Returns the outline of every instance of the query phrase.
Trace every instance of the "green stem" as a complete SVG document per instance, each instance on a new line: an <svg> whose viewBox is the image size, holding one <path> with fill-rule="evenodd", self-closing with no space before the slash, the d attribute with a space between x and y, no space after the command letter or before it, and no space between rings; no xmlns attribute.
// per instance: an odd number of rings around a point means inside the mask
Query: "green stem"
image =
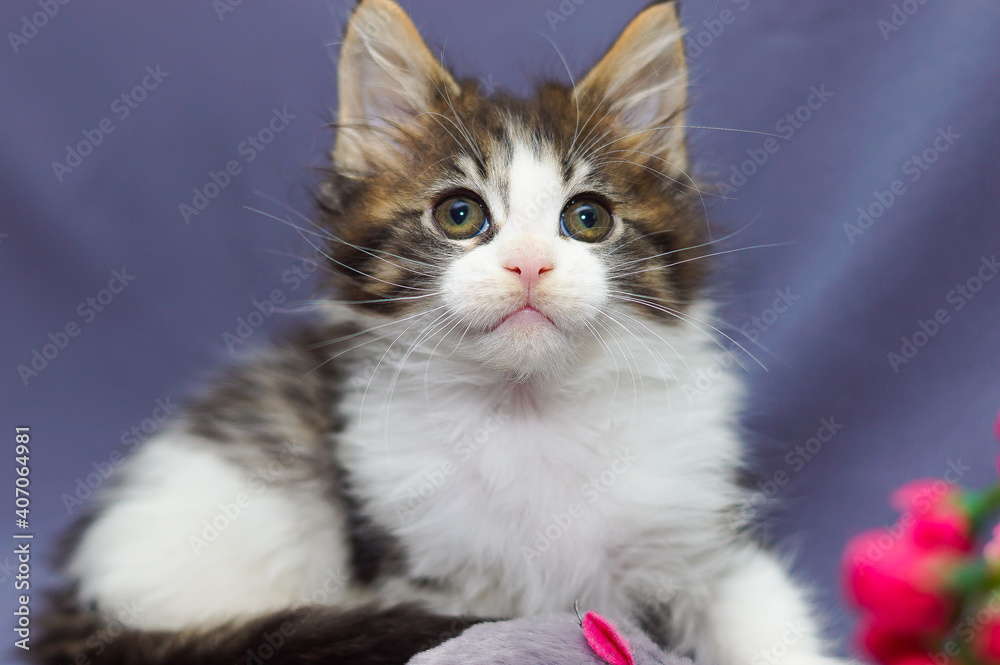
<svg viewBox="0 0 1000 665"><path fill-rule="evenodd" d="M965 495L963 503L970 516L974 529L978 533L993 514L1000 510L1000 482L982 490L970 491Z"/></svg>
<svg viewBox="0 0 1000 665"><path fill-rule="evenodd" d="M984 561L980 559L958 568L950 581L951 586L966 597L990 590L998 581L995 574L991 574Z"/></svg>

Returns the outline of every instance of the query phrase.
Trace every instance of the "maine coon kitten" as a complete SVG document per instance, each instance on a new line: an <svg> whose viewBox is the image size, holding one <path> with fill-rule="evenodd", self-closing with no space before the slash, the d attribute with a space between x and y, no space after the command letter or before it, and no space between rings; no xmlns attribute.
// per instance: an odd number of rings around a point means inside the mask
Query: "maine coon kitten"
<svg viewBox="0 0 1000 665"><path fill-rule="evenodd" d="M712 249L688 167L684 128L687 76L675 5L656 3L637 16L602 60L572 88L544 84L530 100L480 95L474 82L457 82L432 56L404 11L389 0L362 0L349 23L339 63L339 121L330 174L320 196L321 221L307 229L329 260L325 321L227 371L169 430L139 450L78 536L64 566L71 588L52 611L40 656L49 663L400 663L483 617L510 617L582 607L638 620L658 639L713 665L766 665L825 661L805 597L772 555L757 546L733 516L744 496L736 481L742 453L734 422L740 393L731 377L721 377L703 400L689 401L680 390L690 372L709 363L715 346L702 293L704 256Z"/></svg>

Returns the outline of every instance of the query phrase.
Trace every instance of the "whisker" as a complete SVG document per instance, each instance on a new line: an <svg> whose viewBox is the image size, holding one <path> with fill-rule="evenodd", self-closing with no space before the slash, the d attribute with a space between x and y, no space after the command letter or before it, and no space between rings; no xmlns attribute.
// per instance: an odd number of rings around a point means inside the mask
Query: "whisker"
<svg viewBox="0 0 1000 665"><path fill-rule="evenodd" d="M374 335L371 339L332 355L322 362L318 364L301 377L305 378L328 363L345 354L379 340L381 338ZM426 315L443 308L445 305L420 313L422 315ZM390 323L397 323L394 321Z"/></svg>
<svg viewBox="0 0 1000 665"><path fill-rule="evenodd" d="M652 329L639 319L621 311L604 308L606 316L611 311L625 317L644 328L655 337L668 347L678 358L686 370L691 374L691 369L688 365L685 358L663 337ZM672 368L657 350L657 354L671 372L675 382L677 378Z"/></svg>
<svg viewBox="0 0 1000 665"><path fill-rule="evenodd" d="M673 254L719 243L729 239L746 230L755 223L759 215L757 215L743 226L728 234L722 237L704 242L699 244L677 249L647 257L644 257L630 261L619 263L618 267ZM667 229L644 234L612 249L618 250L647 237L656 234L672 232L672 229Z"/></svg>
<svg viewBox="0 0 1000 665"><path fill-rule="evenodd" d="M642 168L657 176L662 182L669 182L681 187L689 189L696 192L701 196L701 190L696 187L693 187L654 168L631 160L619 159L607 159L594 164L599 167L611 164L627 164Z"/></svg>
<svg viewBox="0 0 1000 665"><path fill-rule="evenodd" d="M614 368L615 370L615 386L612 392L613 396L618 394L620 379L620 373L618 363L611 350L598 331L589 321L584 320L583 323L592 334L595 340L602 348L602 350Z"/></svg>
<svg viewBox="0 0 1000 665"><path fill-rule="evenodd" d="M671 124L645 128L617 138L591 151L591 154L600 150L616 142L646 133L671 129L699 129L751 134L777 138L793 142L795 140L776 134L752 130L734 128L730 128L699 126L684 124Z"/></svg>
<svg viewBox="0 0 1000 665"><path fill-rule="evenodd" d="M290 221L253 208L247 207L247 209L283 223L299 231L301 237L318 253L337 265L370 279L399 288L418 291L426 291L427 288L400 284L382 279L340 261L334 258L305 235L312 232L302 229ZM348 279L357 286L373 294L378 294L365 285L344 275ZM401 270L408 270L417 274L422 274L401 266L395 266ZM395 265L380 257L376 257L391 264Z"/></svg>
<svg viewBox="0 0 1000 665"><path fill-rule="evenodd" d="M688 189L692 189L697 193L706 222L706 228L708 236L711 237L711 228L708 224L709 213L704 193L698 185L695 179L682 168L661 157L657 157L684 176L690 184L678 180L659 170L632 160L609 160L603 159L603 155L609 153L602 153L601 164L612 163L627 163L647 170L655 175L661 180L666 182L665 178L671 182L681 187ZM639 154L649 154L639 151L630 151Z"/></svg>
<svg viewBox="0 0 1000 665"><path fill-rule="evenodd" d="M631 298L627 298L619 296L615 296L616 299L642 305L671 315L681 320L689 323L692 321L699 323L711 329L721 336L731 342L761 367L765 372L769 369L758 359L737 341L719 329L706 322L701 321L692 315L658 304L643 300L638 296ZM732 357L731 351L710 335L707 336L723 350ZM695 330L699 330L697 326L693 326ZM734 356L734 360L739 361Z"/></svg>
<svg viewBox="0 0 1000 665"><path fill-rule="evenodd" d="M605 113L594 125L581 144L580 150L585 154L589 154L590 146L594 143L590 139L595 129L612 113L617 109L618 104L609 104ZM673 55L668 61L639 81L625 94L620 94L620 91L616 91L616 95L625 100L632 95L637 89L648 81L650 77L659 74L660 70L669 65L677 56ZM584 125L589 124L595 112L603 105L613 90L613 86L609 86L602 99L588 118Z"/></svg>
<svg viewBox="0 0 1000 665"><path fill-rule="evenodd" d="M397 336L388 345L371 372L371 375L362 396L359 407L359 419L364 412L364 408L367 397L379 369L393 347L419 320L419 319L409 325ZM443 306L437 309L443 309Z"/></svg>
<svg viewBox="0 0 1000 665"><path fill-rule="evenodd" d="M366 334L376 330L391 326L410 319L425 315L427 311L422 312L398 319L394 319L390 321L330 340L309 345L307 348L313 350L334 344Z"/></svg>
<svg viewBox="0 0 1000 665"><path fill-rule="evenodd" d="M793 242L786 242L782 243L771 243L720 251L662 265L625 273L615 273L615 277L622 278L652 271L666 269L689 262L742 251L757 249L786 246L796 244Z"/></svg>
<svg viewBox="0 0 1000 665"><path fill-rule="evenodd" d="M599 318L594 321L607 331L620 351L628 369L632 383L633 402L631 420L635 419L638 406L638 401L639 391L637 387L642 386L642 397L643 405L645 405L645 394L641 379L636 376L640 374L638 362L629 348L628 355L626 357L626 350L627 344L623 347L621 336L616 333L607 326L604 321Z"/></svg>
<svg viewBox="0 0 1000 665"><path fill-rule="evenodd" d="M428 358L425 366L424 381L424 391L428 401L430 400L429 387L429 375L430 365L439 347L447 338L452 332L456 328L462 323L462 319L456 312L450 316L455 319L455 323L443 334L438 342L433 348ZM448 320L444 321L446 325Z"/></svg>
<svg viewBox="0 0 1000 665"><path fill-rule="evenodd" d="M388 388L388 392L385 402L383 428L385 439L385 447L387 458L389 455L389 422L392 402L395 390L406 363L416 348L417 348L423 343L424 339L429 339L436 331L435 325L444 317L447 322L447 318L452 315L446 311L429 324L425 328L415 339L399 362L394 372Z"/></svg>
<svg viewBox="0 0 1000 665"><path fill-rule="evenodd" d="M284 203L255 189L255 194L259 195L295 215L322 232L320 237L334 241L370 255L384 261L381 257L375 256L374 252L409 262L434 268L438 268L435 264L399 255L383 250L363 247L345 240L333 234L327 229L314 222L299 211ZM408 270L422 275L432 277L436 275L426 275L405 267L386 261L392 265L402 270ZM290 220L278 219L294 228L304 231L301 227L291 224ZM253 208L247 208L273 218L274 217Z"/></svg>
<svg viewBox="0 0 1000 665"><path fill-rule="evenodd" d="M572 92L575 105L576 116L574 133L572 142L566 153L572 155L579 135L580 127L580 120L579 97L576 90L576 83L571 70L563 54L553 39L548 35L540 31L535 31L547 40L551 45L559 57L565 69L570 80L570 88Z"/></svg>

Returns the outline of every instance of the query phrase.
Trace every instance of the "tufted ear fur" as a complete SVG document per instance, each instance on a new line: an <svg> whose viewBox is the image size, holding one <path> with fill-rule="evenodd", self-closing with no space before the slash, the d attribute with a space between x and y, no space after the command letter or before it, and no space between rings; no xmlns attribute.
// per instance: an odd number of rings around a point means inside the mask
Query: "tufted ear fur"
<svg viewBox="0 0 1000 665"><path fill-rule="evenodd" d="M358 177L370 174L398 152L401 140L421 115L434 108L436 101L458 96L460 87L431 53L405 11L392 0L361 0L349 22L341 50L338 70L339 88L339 124L333 156L334 167L344 175Z"/></svg>
<svg viewBox="0 0 1000 665"><path fill-rule="evenodd" d="M648 7L629 24L608 52L578 84L575 91L583 105L609 105L626 129L637 134L639 149L662 158L677 171L686 171L688 167L685 143L684 114L687 101L688 75L682 40L682 31L674 2L662 2Z"/></svg>

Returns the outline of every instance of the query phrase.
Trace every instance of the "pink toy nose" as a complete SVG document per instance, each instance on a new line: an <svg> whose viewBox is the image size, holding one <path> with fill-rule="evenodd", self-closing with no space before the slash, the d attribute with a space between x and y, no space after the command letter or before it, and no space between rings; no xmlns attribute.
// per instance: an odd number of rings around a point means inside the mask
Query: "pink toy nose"
<svg viewBox="0 0 1000 665"><path fill-rule="evenodd" d="M546 258L540 257L525 257L521 256L510 260L504 264L504 268L517 274L526 291L530 293L540 280L542 274L553 269L552 262Z"/></svg>

